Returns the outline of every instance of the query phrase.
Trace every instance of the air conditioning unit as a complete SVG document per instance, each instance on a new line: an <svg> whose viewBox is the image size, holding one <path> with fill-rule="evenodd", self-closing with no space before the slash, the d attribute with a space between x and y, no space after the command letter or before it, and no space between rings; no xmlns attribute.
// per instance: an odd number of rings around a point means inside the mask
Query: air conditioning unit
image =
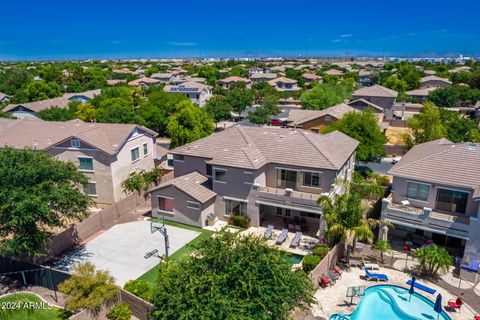
<svg viewBox="0 0 480 320"><path fill-rule="evenodd" d="M294 190L290 188L286 188L285 191L287 196L288 196L292 195L293 191Z"/></svg>

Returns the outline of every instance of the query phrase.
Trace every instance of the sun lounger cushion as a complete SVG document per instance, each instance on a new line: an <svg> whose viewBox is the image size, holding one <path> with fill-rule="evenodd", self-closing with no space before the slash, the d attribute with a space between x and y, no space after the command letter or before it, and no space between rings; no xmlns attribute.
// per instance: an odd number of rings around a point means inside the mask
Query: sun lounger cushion
<svg viewBox="0 0 480 320"><path fill-rule="evenodd" d="M437 291L435 290L430 288L415 281L414 286L415 287L428 293L433 294ZM411 285L411 280L408 280L407 283L409 285Z"/></svg>
<svg viewBox="0 0 480 320"><path fill-rule="evenodd" d="M388 281L388 276L384 274L374 273L370 273L366 267L365 269L366 275L368 279L374 279L379 280Z"/></svg>

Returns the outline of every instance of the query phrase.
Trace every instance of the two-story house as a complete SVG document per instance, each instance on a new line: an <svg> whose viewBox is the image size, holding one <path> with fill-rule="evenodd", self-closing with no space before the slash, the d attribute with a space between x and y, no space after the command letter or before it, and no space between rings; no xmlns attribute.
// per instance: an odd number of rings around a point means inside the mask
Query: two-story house
<svg viewBox="0 0 480 320"><path fill-rule="evenodd" d="M300 128L310 131L318 133L323 129L329 126L337 121L342 118L346 114L350 112L359 112L356 109L345 104L340 104L321 110L317 110L295 109L290 110L287 121L289 127Z"/></svg>
<svg viewBox="0 0 480 320"><path fill-rule="evenodd" d="M272 86L278 91L295 91L300 90L300 89L297 84L298 84L297 80L291 79L284 77L280 77L269 81L267 82Z"/></svg>
<svg viewBox="0 0 480 320"><path fill-rule="evenodd" d="M163 90L170 93L178 93L182 94L193 102L201 107L205 106L205 105L212 96L212 88L209 86L201 83L193 82L184 82L178 85L166 85Z"/></svg>
<svg viewBox="0 0 480 320"><path fill-rule="evenodd" d="M73 162L88 177L89 182L84 191L99 205L106 205L111 204L125 197L121 184L133 171L148 171L154 167L156 133L146 128L131 124L118 124L88 123L77 120L65 122L54 122L28 119L16 120L0 118L0 149L7 146L17 149L29 148L43 151L59 160Z"/></svg>
<svg viewBox="0 0 480 320"><path fill-rule="evenodd" d="M452 85L451 81L447 79L432 75L433 76L427 76L420 79L420 89L433 88L444 88L448 87Z"/></svg>
<svg viewBox="0 0 480 320"><path fill-rule="evenodd" d="M480 257L480 231L479 212L480 190L480 145L472 143L453 143L446 139L441 139L417 145L413 147L389 172L393 177L391 197L383 200L381 218L392 222L396 227L391 231L418 240L430 239L438 244L447 246L455 255L462 255Z"/></svg>
<svg viewBox="0 0 480 320"><path fill-rule="evenodd" d="M237 83L245 83L246 87L249 88L251 87L251 80L241 77L235 76L231 76L217 81L217 84L221 87L225 89L229 89L232 84Z"/></svg>
<svg viewBox="0 0 480 320"><path fill-rule="evenodd" d="M374 85L367 87L363 87L357 90L352 93L352 101L358 101L362 99L371 103L379 107L383 108L383 111L385 119L393 119L393 111L392 109L396 101L396 98L398 94L397 92L388 88L378 85ZM352 106L352 104L348 104Z"/></svg>
<svg viewBox="0 0 480 320"><path fill-rule="evenodd" d="M162 216L166 219L203 227L212 219L228 220L232 215L242 215L250 217L252 226L270 224L281 225L291 220L301 223L311 232L316 232L319 228L322 209L317 203L317 199L323 194L332 196L343 192L343 186L337 182L341 179L350 180L354 169L355 151L358 145L357 141L337 131L322 135L299 129L286 129L274 127L259 127L235 126L210 136L171 150L174 158L174 179L164 183L150 190L152 202L152 212L154 216Z"/></svg>

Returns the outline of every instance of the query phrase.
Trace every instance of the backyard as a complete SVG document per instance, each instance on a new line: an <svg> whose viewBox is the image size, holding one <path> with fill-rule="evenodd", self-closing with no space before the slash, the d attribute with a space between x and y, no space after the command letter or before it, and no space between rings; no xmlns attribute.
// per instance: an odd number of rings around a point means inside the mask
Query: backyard
<svg viewBox="0 0 480 320"><path fill-rule="evenodd" d="M46 306L40 298L33 294L25 293L21 293L17 294L11 294L0 297L0 304L3 308L0 312L0 319L17 320L28 320L32 319L39 320L54 320L67 319L71 315L69 312L59 308ZM8 310L4 309L8 307Z"/></svg>

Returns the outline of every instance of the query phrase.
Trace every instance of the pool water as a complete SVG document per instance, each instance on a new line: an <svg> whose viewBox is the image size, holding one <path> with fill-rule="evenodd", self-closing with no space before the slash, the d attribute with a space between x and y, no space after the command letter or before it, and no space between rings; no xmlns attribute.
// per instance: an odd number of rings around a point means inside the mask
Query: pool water
<svg viewBox="0 0 480 320"><path fill-rule="evenodd" d="M417 293L413 293L409 302L410 295L407 288L391 285L378 285L366 289L365 294L362 298L358 306L351 315L347 315L337 314L330 317L330 320L369 320L373 319L378 320L382 319L397 320L436 320L438 315L433 309L435 303ZM451 319L443 310L438 319L449 320Z"/></svg>
<svg viewBox="0 0 480 320"><path fill-rule="evenodd" d="M298 264L302 262L303 256L301 255L291 253L283 252L282 251L282 255L288 263L292 266L295 264Z"/></svg>

